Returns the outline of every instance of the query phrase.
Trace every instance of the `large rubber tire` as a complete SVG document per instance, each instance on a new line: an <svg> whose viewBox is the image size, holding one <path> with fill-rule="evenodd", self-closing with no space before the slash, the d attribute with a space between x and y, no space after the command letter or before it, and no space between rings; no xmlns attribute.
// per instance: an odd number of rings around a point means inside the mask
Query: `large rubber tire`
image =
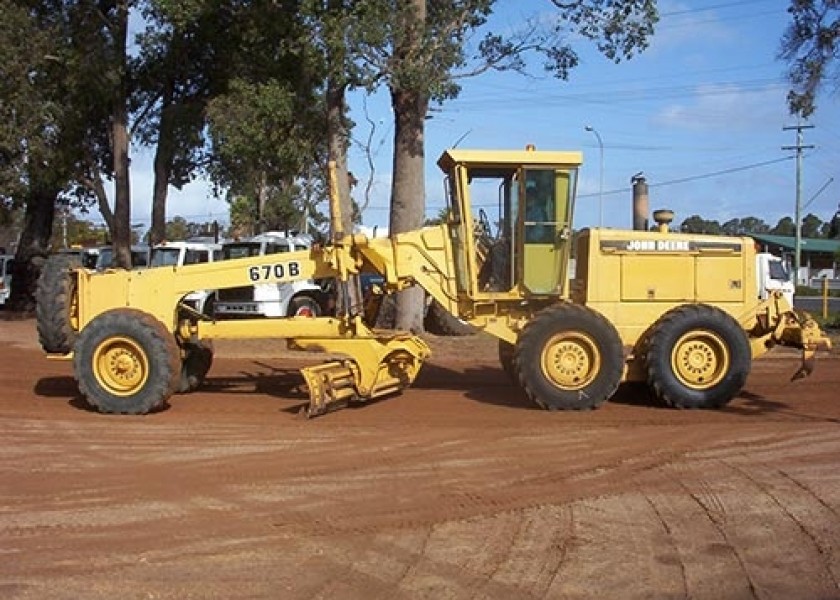
<svg viewBox="0 0 840 600"><path fill-rule="evenodd" d="M597 408L614 394L622 378L624 367L622 342L614 326L600 314L584 306L569 304L559 304L541 311L527 325L519 336L514 353L514 367L520 384L530 398L539 405L550 410L583 410Z"/></svg>
<svg viewBox="0 0 840 600"><path fill-rule="evenodd" d="M650 343L646 356L647 381L656 398L671 407L689 409L706 409L722 407L740 392L745 383L751 367L751 352L746 333L733 317L718 308L702 304L678 306L664 314L655 324L650 333Z"/></svg>
<svg viewBox="0 0 840 600"><path fill-rule="evenodd" d="M181 368L178 393L188 393L194 391L200 387L204 380L212 365L214 349L211 341L203 341L198 344L187 344L183 347L184 357L181 364Z"/></svg>
<svg viewBox="0 0 840 600"><path fill-rule="evenodd" d="M323 312L323 309L317 300L309 296L303 295L291 299L288 308L288 316L320 317Z"/></svg>
<svg viewBox="0 0 840 600"><path fill-rule="evenodd" d="M465 336L477 333L476 328L466 323L450 313L436 300L431 300L424 319L424 329L428 332L436 335L445 336Z"/></svg>
<svg viewBox="0 0 840 600"><path fill-rule="evenodd" d="M180 352L173 335L155 318L136 309L120 308L101 313L85 326L78 337L74 354L74 367L80 390L92 406L103 413L144 414L162 407L179 386L182 366Z"/></svg>
<svg viewBox="0 0 840 600"><path fill-rule="evenodd" d="M77 257L66 255L55 255L48 258L43 267L36 288L36 313L39 342L45 352L65 354L73 350L77 337L78 319L77 275L73 271L82 264Z"/></svg>

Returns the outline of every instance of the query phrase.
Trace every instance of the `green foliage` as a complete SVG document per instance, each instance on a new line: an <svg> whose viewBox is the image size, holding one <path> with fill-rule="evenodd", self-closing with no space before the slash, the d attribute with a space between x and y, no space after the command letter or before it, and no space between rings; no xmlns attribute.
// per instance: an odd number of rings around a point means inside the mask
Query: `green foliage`
<svg viewBox="0 0 840 600"><path fill-rule="evenodd" d="M803 238L815 238L820 237L820 229L823 223L821 219L816 215L810 213L804 217L801 224L801 234Z"/></svg>
<svg viewBox="0 0 840 600"><path fill-rule="evenodd" d="M216 227L214 223L202 223L190 222L180 216L176 216L166 223L166 234L165 239L168 241L178 241L196 237L214 237Z"/></svg>
<svg viewBox="0 0 840 600"><path fill-rule="evenodd" d="M770 228L762 219L750 216L745 218L734 218L724 223L721 227L722 233L735 236L746 235L757 233L768 233Z"/></svg>
<svg viewBox="0 0 840 600"><path fill-rule="evenodd" d="M770 230L770 234L784 236L796 236L796 226L794 221L791 217L787 216L780 219L776 225Z"/></svg>
<svg viewBox="0 0 840 600"><path fill-rule="evenodd" d="M560 77L566 80L569 70L578 65L578 55L569 43L568 29L594 42L599 51L609 59L615 62L631 58L636 52L646 49L658 19L657 0L582 0L571 2L564 0L551 0L559 10L559 17L553 31L558 35L558 41L544 50L550 61L546 67Z"/></svg>
<svg viewBox="0 0 840 600"><path fill-rule="evenodd" d="M720 223L714 220L707 220L695 214L684 220L680 226L679 231L684 233L703 234L722 234L722 229Z"/></svg>
<svg viewBox="0 0 840 600"><path fill-rule="evenodd" d="M4 24L0 31L0 158L0 203L7 208L24 205L35 186L58 191L67 186L68 164L77 148L66 144L75 106L67 101L66 94L72 82L65 63L72 48L60 34L62 24L61 15L53 15L29 3L0 0L0 12Z"/></svg>
<svg viewBox="0 0 840 600"><path fill-rule="evenodd" d="M837 80L840 73L835 62L838 55L838 40L840 36L840 6L836 0L793 0L788 10L791 20L781 41L780 57L789 63L789 78L792 88L788 94L788 102L791 113L806 117L812 114L816 108L815 99L825 79Z"/></svg>
<svg viewBox="0 0 840 600"><path fill-rule="evenodd" d="M52 228L52 235L49 247L54 250L76 246L92 246L108 244L110 240L107 229L88 220L80 218L67 208L57 211Z"/></svg>

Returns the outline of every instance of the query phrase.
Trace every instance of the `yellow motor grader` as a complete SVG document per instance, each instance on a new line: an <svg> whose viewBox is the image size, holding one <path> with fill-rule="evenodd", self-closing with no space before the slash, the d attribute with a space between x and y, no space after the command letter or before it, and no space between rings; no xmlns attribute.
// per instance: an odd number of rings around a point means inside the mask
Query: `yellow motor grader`
<svg viewBox="0 0 840 600"><path fill-rule="evenodd" d="M794 311L780 292L760 301L753 239L671 233L663 223L659 231L585 230L573 237L572 222L577 177L583 156L578 152L526 150L446 150L437 163L444 173L448 210L446 223L378 240L340 230L341 216L332 181L330 242L304 251L244 258L196 265L98 272L81 268L62 256L48 261L39 282L37 315L40 342L50 357L72 359L79 390L101 412L143 414L164 405L173 393L194 390L204 379L212 361L212 339L283 338L291 348L328 352L333 358L301 370L309 392L308 416L354 400L365 400L397 392L411 384L431 350L421 338L410 333L370 328L372 304L361 302L360 274L379 273L385 295L419 284L433 300L434 309L499 339L500 365L534 402L549 410L592 409L610 399L622 381L645 381L658 399L675 408L716 408L728 403L745 384L752 360L778 343L803 349L803 364L797 375L809 374L816 349L829 341L808 316ZM196 311L183 299L196 290L329 278L336 280L335 316L220 320ZM569 274L572 244L575 248L574 274Z"/></svg>

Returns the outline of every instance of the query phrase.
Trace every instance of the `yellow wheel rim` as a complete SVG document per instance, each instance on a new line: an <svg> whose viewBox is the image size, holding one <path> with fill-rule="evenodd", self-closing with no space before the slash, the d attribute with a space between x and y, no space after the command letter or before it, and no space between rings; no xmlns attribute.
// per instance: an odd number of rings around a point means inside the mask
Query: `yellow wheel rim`
<svg viewBox="0 0 840 600"><path fill-rule="evenodd" d="M731 360L727 344L722 338L713 332L705 331L692 331L682 335L674 346L671 358L673 370L678 379L687 387L699 390L709 389L717 384L722 380L729 368Z"/></svg>
<svg viewBox="0 0 840 600"><path fill-rule="evenodd" d="M130 396L143 387L149 377L149 361L144 349L131 338L123 337L113 337L102 342L95 350L93 356L94 373L101 386L114 395L123 396Z"/></svg>
<svg viewBox="0 0 840 600"><path fill-rule="evenodd" d="M541 365L543 373L554 385L567 390L577 390L582 389L591 383L600 371L602 359L597 345L591 337L579 332L563 332L552 337L545 345L541 357Z"/></svg>

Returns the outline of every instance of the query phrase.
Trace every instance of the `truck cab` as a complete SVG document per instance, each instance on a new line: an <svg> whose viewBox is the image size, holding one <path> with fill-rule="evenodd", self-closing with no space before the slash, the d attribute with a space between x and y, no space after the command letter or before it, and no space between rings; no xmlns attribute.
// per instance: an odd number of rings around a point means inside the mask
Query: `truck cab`
<svg viewBox="0 0 840 600"><path fill-rule="evenodd" d="M257 317L320 316L329 310L328 284L310 279L279 283L258 283L252 286L221 289L216 292L214 310L217 317ZM224 243L221 250L223 260L274 255L308 250L312 244L312 237L306 234L296 234L277 231L270 231L239 241L232 241Z"/></svg>
<svg viewBox="0 0 840 600"><path fill-rule="evenodd" d="M113 247L109 245L82 248L81 257L82 266L88 269L101 271L112 267L114 259ZM131 252L132 268L138 268L147 267L149 258L149 247L145 245L132 245Z"/></svg>
<svg viewBox="0 0 840 600"><path fill-rule="evenodd" d="M155 245L150 252L149 268L166 267L177 267L189 265L215 262L222 258L222 245L218 243L201 239L191 239L184 241L168 241ZM215 290L196 290L184 297L182 301L200 313L210 316L214 315Z"/></svg>
<svg viewBox="0 0 840 600"><path fill-rule="evenodd" d="M792 307L794 300L795 286L792 280L790 271L782 258L766 252L756 254L756 270L757 284L760 300L766 300L773 292L780 291Z"/></svg>

